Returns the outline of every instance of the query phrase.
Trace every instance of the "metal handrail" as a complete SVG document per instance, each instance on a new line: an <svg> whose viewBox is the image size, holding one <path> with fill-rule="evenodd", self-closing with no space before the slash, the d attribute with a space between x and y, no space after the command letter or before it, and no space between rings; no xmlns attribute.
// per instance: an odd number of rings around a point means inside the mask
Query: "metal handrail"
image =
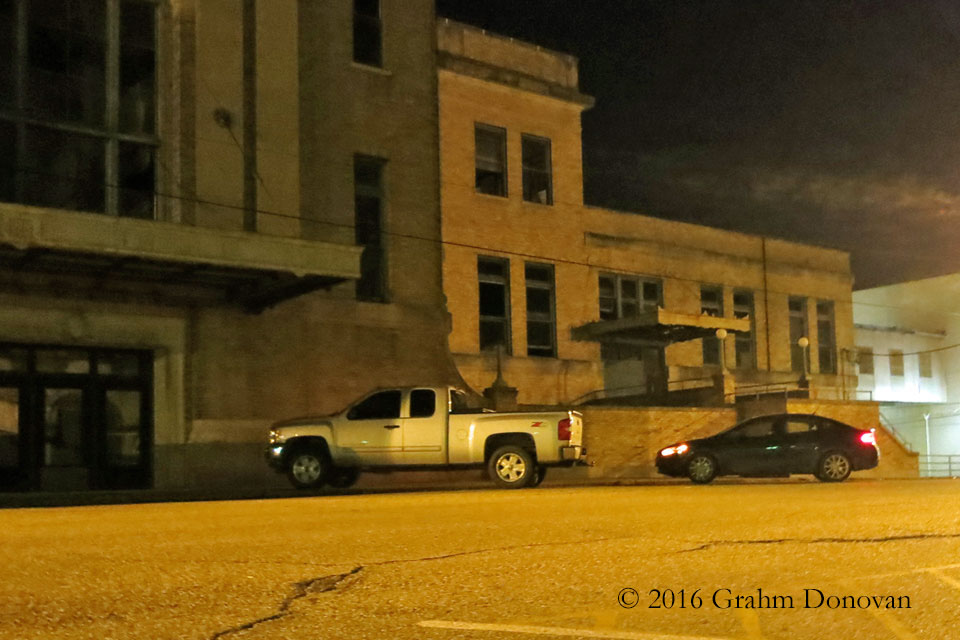
<svg viewBox="0 0 960 640"><path fill-rule="evenodd" d="M889 419L884 415L882 411L878 411L879 419L882 427L906 450L913 453L917 453L917 452L905 437L900 433Z"/></svg>
<svg viewBox="0 0 960 640"><path fill-rule="evenodd" d="M933 455L921 455L918 458L919 470L921 477L960 477L960 454L935 454Z"/></svg>

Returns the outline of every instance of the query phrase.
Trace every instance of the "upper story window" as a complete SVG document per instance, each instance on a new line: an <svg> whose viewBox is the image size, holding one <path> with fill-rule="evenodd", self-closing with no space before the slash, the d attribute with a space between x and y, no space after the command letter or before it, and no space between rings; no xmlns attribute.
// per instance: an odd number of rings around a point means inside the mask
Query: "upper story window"
<svg viewBox="0 0 960 640"><path fill-rule="evenodd" d="M791 296L788 300L789 322L789 333L791 360L791 370L801 372L809 370L809 351L801 347L798 342L801 337L808 337L807 306L805 298ZM807 361L805 370L804 357Z"/></svg>
<svg viewBox="0 0 960 640"><path fill-rule="evenodd" d="M497 196L507 196L506 134L506 129L482 124L475 124L475 183L477 192Z"/></svg>
<svg viewBox="0 0 960 640"><path fill-rule="evenodd" d="M928 352L923 352L918 354L919 374L921 378L933 378L932 354Z"/></svg>
<svg viewBox="0 0 960 640"><path fill-rule="evenodd" d="M748 290L733 290L734 317L739 319L750 318L751 330L747 333L735 333L736 368L741 369L756 369L756 355L754 307L754 299L753 292Z"/></svg>
<svg viewBox="0 0 960 640"><path fill-rule="evenodd" d="M721 286L705 285L701 285L701 307L700 311L701 315L707 315L717 317L723 317L723 290ZM719 365L721 360L721 344L718 338L712 337L707 337L702 339L702 344L703 360L704 364Z"/></svg>
<svg viewBox="0 0 960 640"><path fill-rule="evenodd" d="M872 347L857 347L856 349L859 374L864 375L874 375L874 356Z"/></svg>
<svg viewBox="0 0 960 640"><path fill-rule="evenodd" d="M636 317L643 311L657 308L661 301L661 286L659 281L617 274L599 274L599 296L600 320L612 320L622 318Z"/></svg>
<svg viewBox="0 0 960 640"><path fill-rule="evenodd" d="M479 342L480 350L495 350L502 346L507 354L511 353L510 314L510 306L509 261L504 259L482 256L478 258L479 304Z"/></svg>
<svg viewBox="0 0 960 640"><path fill-rule="evenodd" d="M547 264L527 263L525 267L527 326L527 353L532 356L556 357L555 280L553 266Z"/></svg>
<svg viewBox="0 0 960 640"><path fill-rule="evenodd" d="M523 134L522 142L523 197L525 201L549 205L553 203L552 166L551 155L551 143L549 139Z"/></svg>
<svg viewBox="0 0 960 640"><path fill-rule="evenodd" d="M354 159L355 213L355 243L364 248L361 257L361 275L356 284L356 296L359 301L382 302L386 300L386 254L383 244L383 219L384 197L383 176L385 160L369 156L357 155Z"/></svg>
<svg viewBox="0 0 960 640"><path fill-rule="evenodd" d="M156 37L156 3L143 0L1 0L0 5L0 140L4 144L0 160L0 201L142 218L154 218L155 167Z"/></svg>
<svg viewBox="0 0 960 640"><path fill-rule="evenodd" d="M353 60L359 63L377 67L382 67L382 29L380 0L354 0L353 29Z"/></svg>
<svg viewBox="0 0 960 640"><path fill-rule="evenodd" d="M904 377L904 356L902 350L890 350L889 358L890 374L893 377Z"/></svg>
<svg viewBox="0 0 960 640"><path fill-rule="evenodd" d="M836 374L837 370L836 347L834 312L833 301L817 301L818 350L820 373Z"/></svg>

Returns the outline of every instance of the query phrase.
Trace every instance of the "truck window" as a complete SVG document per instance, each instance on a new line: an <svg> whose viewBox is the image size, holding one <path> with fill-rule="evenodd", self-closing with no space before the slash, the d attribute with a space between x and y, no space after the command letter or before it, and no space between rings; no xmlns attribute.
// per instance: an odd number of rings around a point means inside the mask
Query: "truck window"
<svg viewBox="0 0 960 640"><path fill-rule="evenodd" d="M360 420L381 419L400 418L401 390L391 390L375 393L351 408L347 415L348 420Z"/></svg>
<svg viewBox="0 0 960 640"><path fill-rule="evenodd" d="M416 389L411 392L410 401L410 418L424 418L431 417L435 414L436 401L435 392L430 389Z"/></svg>

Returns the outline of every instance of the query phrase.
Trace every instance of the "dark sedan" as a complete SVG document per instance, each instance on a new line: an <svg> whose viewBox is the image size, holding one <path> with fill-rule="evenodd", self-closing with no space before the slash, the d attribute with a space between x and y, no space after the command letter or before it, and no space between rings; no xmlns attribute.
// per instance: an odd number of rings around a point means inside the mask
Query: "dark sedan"
<svg viewBox="0 0 960 640"><path fill-rule="evenodd" d="M778 414L752 418L714 436L677 443L660 450L656 458L656 467L661 474L677 477L688 477L697 484L709 483L717 475L737 475L747 477L783 477L793 474L813 474L823 482L841 482L852 472L876 467L879 461L879 452L876 442L875 430L862 430L822 416L802 414Z"/></svg>

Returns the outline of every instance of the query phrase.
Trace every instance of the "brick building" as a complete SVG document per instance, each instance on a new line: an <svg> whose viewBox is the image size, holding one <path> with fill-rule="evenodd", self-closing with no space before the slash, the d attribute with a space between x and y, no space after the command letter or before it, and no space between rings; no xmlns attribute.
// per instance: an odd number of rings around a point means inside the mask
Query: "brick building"
<svg viewBox="0 0 960 640"><path fill-rule="evenodd" d="M269 422L282 417L335 410L374 386L457 379L446 345L448 323L441 285L434 12L432 0L273 2L213 0L77 0L49 3L14 0L0 3L0 283L0 489L35 490L147 487L165 488L266 481L269 477L260 455Z"/></svg>
<svg viewBox="0 0 960 640"><path fill-rule="evenodd" d="M851 276L848 253L594 207L583 203L580 116L594 101L579 92L576 58L447 20L438 24L439 117L445 290L453 324L449 343L462 376L479 390L493 382L500 350L506 382L518 388L520 403L551 404L625 396L640 404L695 402L705 397L691 392L710 386L724 363L742 391L795 386L804 370L804 350L796 344L801 336L809 339L806 368L812 395L840 397L843 387L855 388L855 378L837 354L852 346ZM729 332L722 347L715 336L718 328Z"/></svg>

